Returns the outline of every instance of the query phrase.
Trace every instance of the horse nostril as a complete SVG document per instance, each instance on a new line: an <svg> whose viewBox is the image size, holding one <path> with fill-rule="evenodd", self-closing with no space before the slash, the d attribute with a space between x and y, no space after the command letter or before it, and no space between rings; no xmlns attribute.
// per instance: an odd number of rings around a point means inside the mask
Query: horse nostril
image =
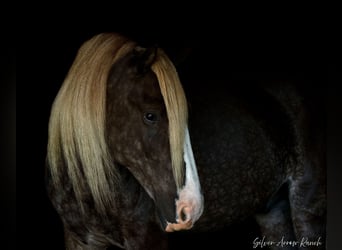
<svg viewBox="0 0 342 250"><path fill-rule="evenodd" d="M191 229L194 223L193 222L191 211L192 213L192 208L186 205L180 205L180 206L177 210L177 214L176 223L167 223L167 227L165 229L166 232L171 232L183 230L186 230Z"/></svg>
<svg viewBox="0 0 342 250"><path fill-rule="evenodd" d="M182 209L180 216L181 216L181 220L184 221L187 219L186 215Z"/></svg>
<svg viewBox="0 0 342 250"><path fill-rule="evenodd" d="M187 220L187 215L184 208L182 209L181 210L179 216L181 220L182 222L183 220L183 222Z"/></svg>

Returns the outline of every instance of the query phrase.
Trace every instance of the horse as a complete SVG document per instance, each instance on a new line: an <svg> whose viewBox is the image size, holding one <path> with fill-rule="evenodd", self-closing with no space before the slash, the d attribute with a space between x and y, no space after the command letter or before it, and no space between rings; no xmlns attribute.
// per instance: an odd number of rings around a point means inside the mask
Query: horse
<svg viewBox="0 0 342 250"><path fill-rule="evenodd" d="M127 249L163 249L165 243L160 243L165 236L160 229L176 228L181 229L191 228L203 211L203 201L193 156L187 124L187 110L186 99L175 68L165 53L158 48L144 49L129 39L118 34L104 33L92 38L82 45L53 104L50 117L47 162L47 190L53 204L63 221L67 249L103 249L109 245L113 245Z"/></svg>
<svg viewBox="0 0 342 250"><path fill-rule="evenodd" d="M325 181L323 145L321 131L311 129L311 119L296 91L289 86L280 89L273 86L258 88L251 96L234 87L218 91L211 95L200 91L187 100L184 90L175 67L164 51L159 48L144 48L130 39L115 33L104 33L95 36L82 45L53 104L50 116L46 179L48 194L64 225L66 249L105 249L110 245L125 249L168 249L168 233L183 230L196 231L209 231L239 222L254 214L263 234L273 243L282 237L299 247L302 239L307 242L322 241L319 247L323 248L325 239ZM271 245L272 250L282 247L275 244ZM312 244L305 247L318 248Z"/></svg>

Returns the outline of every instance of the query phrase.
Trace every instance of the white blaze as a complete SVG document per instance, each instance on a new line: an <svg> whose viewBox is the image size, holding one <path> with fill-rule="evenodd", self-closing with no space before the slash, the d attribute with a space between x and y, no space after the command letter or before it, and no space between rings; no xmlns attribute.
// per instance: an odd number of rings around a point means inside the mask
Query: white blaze
<svg viewBox="0 0 342 250"><path fill-rule="evenodd" d="M185 132L184 149L184 159L186 170L185 180L185 184L183 188L179 192L179 198L176 202L177 207L184 205L190 209L190 218L192 222L193 223L198 220L201 215L203 211L203 197L201 193L201 189L200 182L198 176L196 165L192 149L188 128L187 127Z"/></svg>

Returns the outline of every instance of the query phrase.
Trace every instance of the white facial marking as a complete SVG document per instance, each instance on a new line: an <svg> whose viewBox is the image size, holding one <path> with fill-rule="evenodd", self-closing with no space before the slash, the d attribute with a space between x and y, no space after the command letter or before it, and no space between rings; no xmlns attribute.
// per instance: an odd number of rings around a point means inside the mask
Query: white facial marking
<svg viewBox="0 0 342 250"><path fill-rule="evenodd" d="M191 220L193 223L198 220L201 215L203 211L203 203L204 203L199 180L195 161L192 149L191 144L188 128L187 127L185 132L184 151L184 159L186 167L185 184L183 188L179 192L179 198L176 202L177 208L183 205L187 208L191 210L190 215L191 218L186 218Z"/></svg>

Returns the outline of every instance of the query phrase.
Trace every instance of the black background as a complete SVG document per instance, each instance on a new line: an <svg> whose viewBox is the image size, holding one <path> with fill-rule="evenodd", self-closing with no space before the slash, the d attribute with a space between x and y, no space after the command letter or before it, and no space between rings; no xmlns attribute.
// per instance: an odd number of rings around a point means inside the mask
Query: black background
<svg viewBox="0 0 342 250"><path fill-rule="evenodd" d="M307 17L295 19L275 11L268 17L255 13L251 16L242 9L241 15L228 16L235 10L227 11L221 20L213 21L208 15L188 16L189 12L197 14L193 8L182 14L182 22L176 22L180 17L178 12L165 16L154 11L148 13L126 10L118 16L119 9L111 9L112 13L104 13L105 18L101 17L94 20L99 11L97 8L84 14L79 10L71 10L66 14L52 11L52 5L47 12L28 25L23 24L16 33L14 42L20 49L20 69L18 89L17 136L20 140L17 145L18 156L17 181L17 218L19 234L8 243L13 246L19 243L21 249L31 248L38 249L62 249L63 243L62 225L46 196L44 184L44 164L46 151L48 118L52 102L79 48L83 42L98 33L112 31L123 33L143 45L158 45L166 50L172 58L177 58L178 51L192 51L194 56L190 64L185 61L181 64L184 69L183 74L203 73L195 70L199 67L208 69L207 76L217 71L211 65L216 61L221 62L219 77L251 79L304 80L316 89L329 90L329 128L334 131L339 128L340 121L336 113L340 111L330 97L336 96L338 92L334 89L336 85L338 68L336 64L336 42L329 34L322 23ZM211 249L249 249L257 231L253 223L248 222L215 234L202 235L198 237L182 237L173 239L172 246L175 250L180 243L190 246L200 246L205 242L211 242ZM335 179L341 168L337 167L337 148L340 143L335 134L327 138L332 145L329 155L329 177ZM337 182L333 182L328 188L331 195L328 199L336 202L338 196L334 196L338 187ZM330 217L330 228L337 219L342 217ZM16 217L5 213L4 217L11 221ZM72 18L75 13L82 17ZM333 228L330 240L336 231Z"/></svg>

